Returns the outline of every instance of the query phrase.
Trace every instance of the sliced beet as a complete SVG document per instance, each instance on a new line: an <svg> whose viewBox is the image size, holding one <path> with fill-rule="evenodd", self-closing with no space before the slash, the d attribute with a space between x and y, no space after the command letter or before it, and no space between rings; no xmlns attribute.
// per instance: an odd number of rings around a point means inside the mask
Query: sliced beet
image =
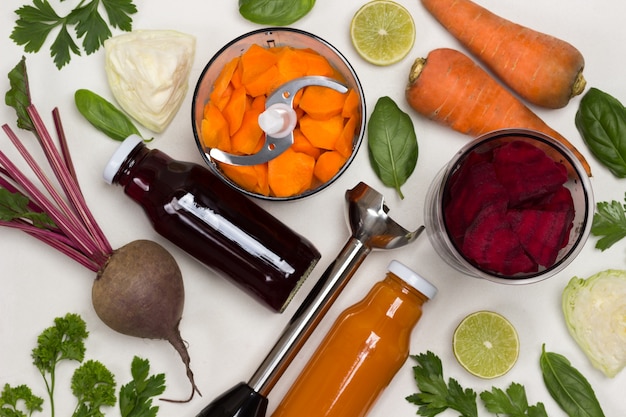
<svg viewBox="0 0 626 417"><path fill-rule="evenodd" d="M493 153L493 163L498 179L508 192L511 208L554 192L562 186L568 179L566 169L564 165L556 162L546 155L544 151L531 144L521 141L514 141L497 148Z"/></svg>
<svg viewBox="0 0 626 417"><path fill-rule="evenodd" d="M538 266L525 252L515 232L511 229L505 212L487 208L481 212L466 232L462 248L462 253L480 267L487 270L506 275L513 275L519 273L537 272Z"/></svg>
<svg viewBox="0 0 626 417"><path fill-rule="evenodd" d="M450 188L449 201L445 208L444 215L450 233L458 245L462 245L462 241L466 230L482 210L488 206L496 206L500 211L505 211L508 203L506 191L497 180L493 166L490 162L475 162L469 167L464 167L463 174L458 176L456 181Z"/></svg>
<svg viewBox="0 0 626 417"><path fill-rule="evenodd" d="M571 228L574 215L574 211L550 211L531 209L526 209L522 210L510 210L507 214L507 218L513 231L519 238L520 243L531 258L540 265L547 267L551 266L555 263L559 250L567 243L569 232Z"/></svg>

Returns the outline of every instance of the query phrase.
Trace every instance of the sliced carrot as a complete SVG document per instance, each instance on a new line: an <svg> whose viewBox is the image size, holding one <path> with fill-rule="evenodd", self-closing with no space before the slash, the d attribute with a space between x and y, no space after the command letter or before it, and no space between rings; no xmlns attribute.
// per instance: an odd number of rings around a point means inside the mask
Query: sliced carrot
<svg viewBox="0 0 626 417"><path fill-rule="evenodd" d="M210 102L205 105L204 116L201 126L202 139L204 144L207 148L217 148L229 152L231 148L228 123L218 108Z"/></svg>
<svg viewBox="0 0 626 417"><path fill-rule="evenodd" d="M340 136L337 140L335 145L335 149L342 155L346 158L350 157L353 151L354 144L356 132L357 127L360 120L361 119L357 116L347 119Z"/></svg>
<svg viewBox="0 0 626 417"><path fill-rule="evenodd" d="M214 82L212 91L209 98L213 102L222 110L227 102L232 90L231 80L236 69L239 63L240 58L236 57L227 63L218 75Z"/></svg>
<svg viewBox="0 0 626 417"><path fill-rule="evenodd" d="M243 87L235 88L228 102L222 112L229 126L229 134L232 136L239 129L241 125L248 106L248 98L246 93L246 89Z"/></svg>
<svg viewBox="0 0 626 417"><path fill-rule="evenodd" d="M242 86L243 84L243 63L242 59L239 59L238 64L233 73L231 79L231 83L233 87L234 88L238 88Z"/></svg>
<svg viewBox="0 0 626 417"><path fill-rule="evenodd" d="M277 58L276 54L267 49L256 44L252 44L248 50L241 55L242 71L242 83L247 86L249 83L254 82L257 77L265 72L271 67L275 66L278 58Z"/></svg>
<svg viewBox="0 0 626 417"><path fill-rule="evenodd" d="M444 48L431 51L426 59L418 58L413 65L409 77L409 82L405 91L407 101L414 110L430 119L450 127L462 133L473 136L477 136L490 131L507 128L525 128L542 132L554 138L570 149L582 163L588 175L591 176L591 170L584 156L565 138L550 127L533 112L468 57L457 50Z"/></svg>
<svg viewBox="0 0 626 417"><path fill-rule="evenodd" d="M276 48L278 59L276 64L279 71L280 76L282 80L287 81L307 75L307 61L298 50L290 47L284 47L280 48Z"/></svg>
<svg viewBox="0 0 626 417"><path fill-rule="evenodd" d="M254 167L257 177L257 186L255 192L266 196L270 195L270 191L268 179L268 163L256 165Z"/></svg>
<svg viewBox="0 0 626 417"><path fill-rule="evenodd" d="M315 162L314 158L303 153L297 152L289 147L287 150L272 160L268 162L268 180L271 191L276 197L286 197L296 195L305 191L311 187Z"/></svg>
<svg viewBox="0 0 626 417"><path fill-rule="evenodd" d="M316 52L312 50L307 49L299 50L307 64L307 68L306 75L312 75L332 77L337 74L335 70L325 58Z"/></svg>
<svg viewBox="0 0 626 417"><path fill-rule="evenodd" d="M314 170L314 176L323 183L327 182L336 175L346 162L347 158L337 151L327 151L320 155L316 162Z"/></svg>
<svg viewBox="0 0 626 417"><path fill-rule="evenodd" d="M254 78L243 83L248 94L252 97L271 94L274 90L282 84L282 82L279 77L278 69L275 64L264 71L265 72L258 73Z"/></svg>
<svg viewBox="0 0 626 417"><path fill-rule="evenodd" d="M342 116L345 118L351 118L359 115L360 99L358 94L355 89L350 89L347 94L342 111Z"/></svg>
<svg viewBox="0 0 626 417"><path fill-rule="evenodd" d="M252 154L261 146L258 142L264 141L265 137L264 133L258 123L258 116L264 110L256 108L251 108L243 114L243 119L240 127L231 137L231 142L232 152L236 154Z"/></svg>
<svg viewBox="0 0 626 417"><path fill-rule="evenodd" d="M315 119L305 114L299 121L299 125L302 132L313 145L319 148L330 150L334 150L338 139L341 135L344 127L344 119L340 115L334 116L328 119L324 120Z"/></svg>
<svg viewBox="0 0 626 417"><path fill-rule="evenodd" d="M226 164L220 164L220 168L224 173L224 174L238 185L248 191L255 192L258 187L257 173L254 166L238 166Z"/></svg>
<svg viewBox="0 0 626 417"><path fill-rule="evenodd" d="M319 157L322 152L320 148L313 146L303 133L297 128L293 130L294 138L294 142L291 148L295 151L304 153L309 155L316 159Z"/></svg>
<svg viewBox="0 0 626 417"><path fill-rule="evenodd" d="M318 119L329 119L329 118L342 113L346 99L346 94L337 91L331 88L319 86L310 86L305 88L301 99L299 103L299 107L312 117Z"/></svg>
<svg viewBox="0 0 626 417"><path fill-rule="evenodd" d="M584 66L584 57L573 45L547 34L538 32L503 18L469 0L422 0L422 3L431 14L477 58L481 61L509 87L531 103L548 108L561 108L568 104L571 97L583 93L586 83L582 74Z"/></svg>

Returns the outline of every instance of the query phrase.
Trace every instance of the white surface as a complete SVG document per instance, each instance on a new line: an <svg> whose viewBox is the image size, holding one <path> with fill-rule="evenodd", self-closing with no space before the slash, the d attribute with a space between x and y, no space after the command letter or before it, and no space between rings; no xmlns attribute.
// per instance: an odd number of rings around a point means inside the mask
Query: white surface
<svg viewBox="0 0 626 417"><path fill-rule="evenodd" d="M46 51L26 56L33 101L47 120L53 107L59 107L84 192L96 218L115 247L138 238L151 238L165 245L178 260L186 280L186 304L180 332L187 341L198 385L204 395L185 405L161 403L160 415L193 417L213 398L252 375L301 301L349 237L344 211L344 191L362 180L384 194L393 219L411 230L422 224L423 201L428 186L438 170L469 138L429 122L410 110L402 95L412 60L437 47L456 47L455 41L430 17L417 0L399 0L414 16L418 31L415 46L407 59L391 67L375 67L360 59L349 42L349 20L364 1L319 0L310 14L292 26L322 36L345 54L359 75L365 91L369 114L379 96L390 96L413 118L420 148L418 167L404 187L404 201L378 181L369 165L365 144L343 177L316 197L289 203L260 203L295 230L309 238L323 254L322 260L283 315L272 313L221 277L215 275L152 230L140 208L117 187L108 186L102 179L102 170L118 144L93 129L75 110L72 93L79 88L88 88L110 99L103 66L103 50L89 56L74 57L69 65L59 72ZM424 235L412 245L392 252L372 252L270 395L270 413L339 312L362 297L374 282L382 278L390 260L398 259L436 285L440 293L426 305L424 315L413 334L411 351L415 354L431 350L442 358L445 376L457 378L462 385L480 391L495 386L505 389L513 380L525 385L530 403L543 401L550 417L566 416L547 393L537 362L544 342L548 350L564 354L589 379L608 417L625 416L626 370L611 380L593 368L567 332L560 308L560 292L572 276L587 277L606 268L626 268L625 241L603 253L593 248L596 239L590 238L579 257L566 269L550 280L527 286L505 286L460 275L437 256ZM86 321L91 334L87 343L87 357L103 361L115 374L120 385L129 381L129 365L134 354L150 359L153 372L166 372L169 398L185 398L190 390L179 357L166 342L136 339L114 333L97 319L90 303L92 273L29 237L14 230L3 229L0 233L1 282L0 295L0 384L28 384L43 397L43 383L29 356L37 335L57 317L69 312L79 313ZM598 87L626 102L626 84L623 76L626 3L616 0L559 0L547 1L480 0L483 5L504 16L562 38L577 46L586 57L586 77L590 86ZM190 111L192 90L206 62L228 41L258 27L239 16L236 1L187 0L183 2L160 0L135 0L139 11L134 17L135 29L174 29L197 36L197 51L185 103L169 127L150 144L178 159L201 162L192 134ZM452 330L465 315L479 309L494 310L506 316L517 328L521 342L520 360L510 373L496 380L482 381L467 374L456 362L451 351ZM409 360L371 412L370 417L414 416L417 408L404 399L416 391ZM2 0L0 18L1 90L8 90L7 72L15 66L24 52L8 38L15 20L14 11L28 0ZM573 123L579 97L563 110L536 112L589 155ZM596 201L623 199L626 183L615 179L590 156L594 174L593 182ZM75 405L67 385L75 364L63 364L57 374L57 416L69 416ZM0 122L15 125L14 110L0 105ZM12 153L7 139L0 139L1 150ZM118 409L110 409L107 416L119 415ZM443 416L459 415L448 410Z"/></svg>

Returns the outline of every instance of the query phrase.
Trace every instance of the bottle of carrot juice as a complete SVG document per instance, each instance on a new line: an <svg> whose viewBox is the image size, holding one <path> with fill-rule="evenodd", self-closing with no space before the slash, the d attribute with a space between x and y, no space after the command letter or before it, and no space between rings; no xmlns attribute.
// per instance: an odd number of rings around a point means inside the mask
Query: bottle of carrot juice
<svg viewBox="0 0 626 417"><path fill-rule="evenodd" d="M341 313L322 342L271 417L364 417L409 356L410 334L422 315L422 304L435 296L437 290L432 284L398 261L392 261L389 265L388 272L383 280L376 283L364 299Z"/></svg>

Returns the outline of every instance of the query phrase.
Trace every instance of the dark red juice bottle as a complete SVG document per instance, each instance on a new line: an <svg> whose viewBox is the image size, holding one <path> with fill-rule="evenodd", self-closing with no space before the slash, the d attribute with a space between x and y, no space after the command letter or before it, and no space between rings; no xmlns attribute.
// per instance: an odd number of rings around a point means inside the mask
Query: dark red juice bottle
<svg viewBox="0 0 626 417"><path fill-rule="evenodd" d="M104 177L108 183L122 185L126 194L141 206L151 221L156 231L212 269L221 273L274 310L282 313L294 294L320 258L320 253L309 241L297 233L242 194L228 186L206 168L194 163L175 160L159 150L147 148L139 137L131 136L122 143L105 168Z"/></svg>

